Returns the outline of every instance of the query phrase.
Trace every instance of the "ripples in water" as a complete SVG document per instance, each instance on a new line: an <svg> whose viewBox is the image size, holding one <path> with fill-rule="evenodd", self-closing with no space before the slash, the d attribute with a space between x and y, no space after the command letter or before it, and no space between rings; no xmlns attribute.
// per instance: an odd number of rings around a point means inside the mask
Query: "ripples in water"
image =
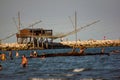
<svg viewBox="0 0 120 80"><path fill-rule="evenodd" d="M22 68L21 64L20 66L21 58L22 57L17 58L13 57L15 58L13 60L9 60L2 62L1 63L3 67L3 69L4 70L0 71L0 80L98 80L120 80L120 54L111 54L110 56L102 55L103 56L98 55L92 56L81 56L57 57L52 57L43 59L37 58L30 59L28 60L29 62L27 68ZM25 52L28 57L30 51L25 51ZM21 56L24 52L24 51L19 51L20 55ZM63 49L64 50L59 49L61 50L57 49L59 50L54 50L60 52L65 50ZM47 51L46 49L45 51L41 50L43 51L38 50L39 53ZM111 47L110 49L109 47L107 51L111 51ZM50 52L48 53L53 52L52 50L48 50ZM64 51L69 51L70 49L66 50ZM119 49L120 49L120 48L116 48ZM90 49L89 50L90 52Z"/></svg>

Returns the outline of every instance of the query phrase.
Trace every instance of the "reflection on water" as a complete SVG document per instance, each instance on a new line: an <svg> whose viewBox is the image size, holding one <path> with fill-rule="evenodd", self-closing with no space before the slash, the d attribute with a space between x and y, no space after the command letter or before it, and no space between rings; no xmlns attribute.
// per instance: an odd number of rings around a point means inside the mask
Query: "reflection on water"
<svg viewBox="0 0 120 80"><path fill-rule="evenodd" d="M21 61L21 57L17 58L15 56L13 60L8 59L10 58L8 57L6 61L1 61L2 67L3 65L3 69L4 70L0 71L0 80L87 80L85 79L90 80L96 79L101 80L105 79L112 80L120 80L120 53L117 54L112 54L109 56L105 55L99 56L101 55L87 56L78 56L60 57L51 57L43 59L37 58L30 58L28 59L29 61L27 68L22 68L21 64L20 66ZM38 50L36 51L40 54L42 54L42 52L48 53L65 52L72 50L70 49L58 49L54 50ZM26 51L19 51L20 57L22 54L26 54L26 56L29 56L30 51L28 50ZM114 49L120 49L119 47L112 47L110 48L106 48L106 52L108 52ZM95 49L90 48L92 49L87 49L86 52L90 52L94 51L94 50L99 52L99 48L93 48ZM15 51L13 51L13 55L15 55ZM4 52L6 53L7 56L8 54L8 52Z"/></svg>

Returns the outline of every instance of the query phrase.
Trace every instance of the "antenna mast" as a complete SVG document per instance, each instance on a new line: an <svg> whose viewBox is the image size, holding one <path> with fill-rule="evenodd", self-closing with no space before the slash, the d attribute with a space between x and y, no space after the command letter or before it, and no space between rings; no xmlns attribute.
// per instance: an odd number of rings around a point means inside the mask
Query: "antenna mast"
<svg viewBox="0 0 120 80"><path fill-rule="evenodd" d="M75 10L75 28L76 36L75 34L76 40L76 45L77 43L77 31L76 33L77 29L77 14Z"/></svg>
<svg viewBox="0 0 120 80"><path fill-rule="evenodd" d="M20 22L21 24L20 19L20 12L18 12L18 33L20 33Z"/></svg>

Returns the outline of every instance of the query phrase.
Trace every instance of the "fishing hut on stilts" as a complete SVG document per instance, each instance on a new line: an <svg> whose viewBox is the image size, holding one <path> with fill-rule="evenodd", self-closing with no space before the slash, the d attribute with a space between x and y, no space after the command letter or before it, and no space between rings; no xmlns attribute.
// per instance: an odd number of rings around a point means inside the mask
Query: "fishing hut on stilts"
<svg viewBox="0 0 120 80"><path fill-rule="evenodd" d="M41 20L30 25L25 28L20 29L21 24L20 19L20 12L18 12L18 25L17 25L15 20L13 19L17 28L18 32L12 34L2 39L0 39L0 44L1 42L1 41L5 40L15 35L16 35L17 41L18 44L15 46L19 46L19 44L24 44L26 45L22 47L24 48L25 46L25 49L47 49L62 48L69 48L73 47L73 48L72 52L74 53L76 48L80 48L80 50L84 50L81 52L84 52L85 47L84 49L83 46L83 45L78 44L77 41L77 32L78 32L83 29L88 27L100 21L98 20L97 20L86 25L79 28L77 28L77 14L75 11L75 24L72 26L76 29L75 30L68 32L64 34L58 34L54 35L56 34L53 35L53 30L49 29L37 28L33 28L33 26L43 21L41 21ZM53 40L60 38L61 38L74 34L75 34L76 42L75 44L71 46L72 45L65 45L61 42L53 42Z"/></svg>
<svg viewBox="0 0 120 80"><path fill-rule="evenodd" d="M20 30L20 33L16 33L17 41L19 44L31 44L33 49L38 48L48 48L48 43L51 42L52 44L52 39L48 38L48 36L52 36L53 32L52 34L52 30L44 29L40 28L32 29L34 28L30 29L24 29Z"/></svg>
<svg viewBox="0 0 120 80"><path fill-rule="evenodd" d="M32 49L36 49L43 48L41 49L46 48L48 48L48 42L51 41L52 42L53 41L51 37L51 39L47 36L52 36L53 35L53 31L48 29L38 28L33 28L33 26L43 21L39 21L35 23L34 23L27 27L31 27L32 28L28 28L20 29L21 22L20 21L20 12L18 12L18 27L17 25L18 32L16 33L17 41L18 44L28 44L31 46L28 46Z"/></svg>

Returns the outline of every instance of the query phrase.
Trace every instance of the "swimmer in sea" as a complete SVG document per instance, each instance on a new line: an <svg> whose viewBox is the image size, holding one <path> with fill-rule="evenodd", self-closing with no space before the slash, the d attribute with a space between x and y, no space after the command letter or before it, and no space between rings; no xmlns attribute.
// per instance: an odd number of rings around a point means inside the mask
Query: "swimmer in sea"
<svg viewBox="0 0 120 80"><path fill-rule="evenodd" d="M17 50L16 52L16 58L20 57L19 56L19 54Z"/></svg>
<svg viewBox="0 0 120 80"><path fill-rule="evenodd" d="M85 47L82 45L80 45L80 54L84 54L86 47Z"/></svg>
<svg viewBox="0 0 120 80"><path fill-rule="evenodd" d="M1 55L1 60L4 61L6 60L6 56L3 52Z"/></svg>
<svg viewBox="0 0 120 80"><path fill-rule="evenodd" d="M21 65L24 67L26 67L28 63L28 60L24 54L22 57L22 60Z"/></svg>
<svg viewBox="0 0 120 80"><path fill-rule="evenodd" d="M38 52L34 51L33 56L36 57L37 57L37 53Z"/></svg>
<svg viewBox="0 0 120 80"><path fill-rule="evenodd" d="M103 47L101 50L101 53L104 53L105 51L105 49Z"/></svg>
<svg viewBox="0 0 120 80"><path fill-rule="evenodd" d="M9 56L11 60L13 60L12 51L9 51Z"/></svg>
<svg viewBox="0 0 120 80"><path fill-rule="evenodd" d="M2 70L2 65L0 63L0 70Z"/></svg>

